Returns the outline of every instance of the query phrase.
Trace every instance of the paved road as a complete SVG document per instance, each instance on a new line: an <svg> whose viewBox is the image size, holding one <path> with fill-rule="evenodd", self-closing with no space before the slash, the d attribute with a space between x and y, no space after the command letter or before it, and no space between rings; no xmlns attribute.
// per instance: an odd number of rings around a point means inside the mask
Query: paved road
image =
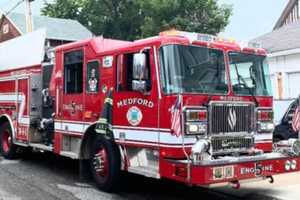
<svg viewBox="0 0 300 200"><path fill-rule="evenodd" d="M195 198L203 200L226 200L233 199L254 200L258 199L263 200L273 200L275 196L285 198L286 192L291 196L300 187L292 184L288 191L281 191L283 192L276 195L272 189L262 193L264 187L270 187L270 185L263 185L259 189L255 189L253 185L246 185L247 189L243 189L239 191L233 190L227 187L223 188L216 188L212 190L201 188L191 188L184 185L171 182L151 179L133 175L127 175L124 179L122 191L118 194L110 194L104 193L96 189L92 183L81 183L78 178L78 163L72 160L54 156L51 154L34 154L28 158L23 158L22 160L10 161L4 159L0 160L0 200L38 200L42 199L45 200L60 199L67 200L71 199L90 200L123 200L127 199L140 200L150 200L155 199L168 200L195 199ZM300 180L300 174L297 179Z"/></svg>

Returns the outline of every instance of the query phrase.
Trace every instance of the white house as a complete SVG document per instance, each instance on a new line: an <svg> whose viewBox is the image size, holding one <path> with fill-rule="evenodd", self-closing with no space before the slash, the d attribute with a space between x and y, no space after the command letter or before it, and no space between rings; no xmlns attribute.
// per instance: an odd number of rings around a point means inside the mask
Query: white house
<svg viewBox="0 0 300 200"><path fill-rule="evenodd" d="M268 56L270 71L270 75L272 82L272 89L275 102L274 103L275 117L276 121L279 121L290 101L300 95L300 19L300 0L290 0L276 24L272 32L266 34L252 40L252 41L261 43L263 48L265 48L268 52Z"/></svg>

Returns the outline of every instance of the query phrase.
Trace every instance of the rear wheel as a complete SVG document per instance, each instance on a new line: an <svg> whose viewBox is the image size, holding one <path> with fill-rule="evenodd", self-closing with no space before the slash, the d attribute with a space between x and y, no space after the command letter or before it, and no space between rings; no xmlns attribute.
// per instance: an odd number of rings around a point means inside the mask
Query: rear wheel
<svg viewBox="0 0 300 200"><path fill-rule="evenodd" d="M117 145L113 141L106 139L102 136L97 136L97 137L92 146L90 157L90 166L92 175L96 183L98 188L104 191L108 192L112 192L117 190L119 183L121 169L121 165L120 152Z"/></svg>
<svg viewBox="0 0 300 200"><path fill-rule="evenodd" d="M12 159L16 157L17 153L17 147L14 143L13 145L13 140L12 131L9 123L7 121L0 126L0 152L4 157L8 159Z"/></svg>

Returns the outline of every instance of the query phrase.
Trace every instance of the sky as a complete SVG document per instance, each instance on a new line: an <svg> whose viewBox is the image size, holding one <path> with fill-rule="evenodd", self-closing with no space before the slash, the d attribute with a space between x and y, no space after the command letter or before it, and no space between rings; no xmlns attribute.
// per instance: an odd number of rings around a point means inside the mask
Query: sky
<svg viewBox="0 0 300 200"><path fill-rule="evenodd" d="M229 4L233 6L233 14L230 19L230 24L226 27L225 31L221 35L234 38L237 40L250 40L254 38L262 35L266 33L271 32L276 23L289 0L219 0L220 3Z"/></svg>
<svg viewBox="0 0 300 200"><path fill-rule="evenodd" d="M249 40L262 35L266 33L271 32L275 24L289 0L219 0L219 4L229 4L233 6L233 14L230 19L230 23L229 24L221 35L225 37L233 38L240 41L244 41ZM6 11L10 10L15 4L22 0L0 0L0 9ZM33 15L40 15L40 8L43 6L44 2L50 2L54 0L36 0L32 3ZM24 12L24 3L14 10L16 12Z"/></svg>
<svg viewBox="0 0 300 200"><path fill-rule="evenodd" d="M0 9L3 11L9 11L15 5L22 0L0 0ZM40 13L40 9L44 4L46 2L52 2L52 0L35 0L32 4L32 10L35 15L39 15ZM24 3L20 4L14 11L15 12L24 12L25 9L24 4Z"/></svg>

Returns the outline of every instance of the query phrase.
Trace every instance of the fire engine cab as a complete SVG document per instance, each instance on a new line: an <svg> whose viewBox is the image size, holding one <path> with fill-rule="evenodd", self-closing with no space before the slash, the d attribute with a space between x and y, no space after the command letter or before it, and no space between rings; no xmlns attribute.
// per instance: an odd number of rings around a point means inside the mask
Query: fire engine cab
<svg viewBox="0 0 300 200"><path fill-rule="evenodd" d="M38 33L31 33L21 38L5 43L5 52L11 50L11 54L0 53L0 147L2 155L9 159L14 158L21 152L27 149L47 151L74 159L79 159L83 166L87 166L100 189L107 191L115 189L119 181L121 170L158 179L165 178L191 185L204 186L222 183L231 183L238 188L241 181L253 179L267 179L273 183L273 175L300 171L300 142L295 139L274 144L272 140L273 124L273 102L270 90L270 81L265 51L254 44L245 46L209 35L171 30L154 37L131 42L108 39L98 37L63 45L51 50L46 55L36 50L44 48L43 38L40 46L34 44ZM18 42L26 45L26 49L18 47ZM40 59L33 59L38 53ZM0 52L4 52L2 46Z"/></svg>

